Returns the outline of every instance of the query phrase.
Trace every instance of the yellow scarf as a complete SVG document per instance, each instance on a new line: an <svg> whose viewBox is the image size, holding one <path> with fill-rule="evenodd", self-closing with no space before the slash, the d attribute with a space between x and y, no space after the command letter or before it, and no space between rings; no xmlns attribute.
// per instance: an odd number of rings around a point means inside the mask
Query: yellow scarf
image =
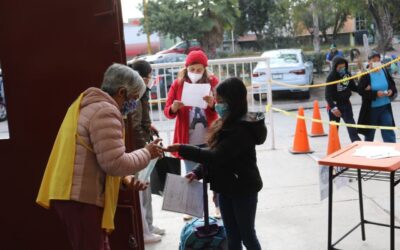
<svg viewBox="0 0 400 250"><path fill-rule="evenodd" d="M44 208L50 208L50 200L70 200L70 193L71 189L75 157L77 129L80 110L80 104L83 97L82 93L78 98L69 108L58 133L49 158L37 198L36 202ZM114 228L114 217L117 204L120 181L120 177L108 176L106 176L105 191L105 201L102 219L102 226L107 232L111 232ZM84 145L88 150L93 151L93 150Z"/></svg>

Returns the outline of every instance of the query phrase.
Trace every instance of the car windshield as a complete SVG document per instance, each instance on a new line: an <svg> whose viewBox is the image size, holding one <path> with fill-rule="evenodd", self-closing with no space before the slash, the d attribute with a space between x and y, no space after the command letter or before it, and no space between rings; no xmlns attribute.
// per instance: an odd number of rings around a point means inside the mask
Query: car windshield
<svg viewBox="0 0 400 250"><path fill-rule="evenodd" d="M270 58L270 63L273 64L295 64L299 63L299 59L297 55L298 54L293 54L281 53L279 54L271 55Z"/></svg>

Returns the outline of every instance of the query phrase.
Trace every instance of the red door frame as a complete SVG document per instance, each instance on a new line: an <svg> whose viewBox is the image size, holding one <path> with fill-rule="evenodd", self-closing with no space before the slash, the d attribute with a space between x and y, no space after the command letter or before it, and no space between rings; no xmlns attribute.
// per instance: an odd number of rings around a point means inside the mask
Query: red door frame
<svg viewBox="0 0 400 250"><path fill-rule="evenodd" d="M36 1L14 0L1 0L0 5L0 59L3 72L9 122L10 140L0 140L0 164L2 172L0 176L1 208L0 216L1 234L1 249L56 249L60 250L69 249L65 234L55 214L36 205L35 200L47 160L58 129L68 107L80 93L90 86L100 86L104 70L113 62L126 63L120 3L119 0L82 0L59 1L48 0Z"/></svg>

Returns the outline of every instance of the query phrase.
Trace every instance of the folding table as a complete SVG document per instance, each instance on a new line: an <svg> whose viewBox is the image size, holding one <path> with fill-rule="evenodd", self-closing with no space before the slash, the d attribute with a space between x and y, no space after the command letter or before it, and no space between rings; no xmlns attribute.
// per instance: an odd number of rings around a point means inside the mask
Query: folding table
<svg viewBox="0 0 400 250"><path fill-rule="evenodd" d="M388 227L390 228L390 249L395 250L395 228L399 229L400 227L395 226L395 187L400 181L400 167L400 157L395 157L379 159L369 159L366 157L353 156L354 152L358 149L364 146L387 146L394 147L400 152L400 144L373 142L363 142L355 142L344 148L336 152L331 154L325 158L318 161L319 165L329 166L329 186L328 209L328 250L335 249L336 245L356 229L361 226L362 240L365 241L365 224L369 224ZM358 183L360 214L360 222L342 237L332 244L332 226L333 180L339 177L357 178ZM390 183L390 223L389 225L377 222L374 222L364 219L364 212L362 192L362 180L386 181Z"/></svg>

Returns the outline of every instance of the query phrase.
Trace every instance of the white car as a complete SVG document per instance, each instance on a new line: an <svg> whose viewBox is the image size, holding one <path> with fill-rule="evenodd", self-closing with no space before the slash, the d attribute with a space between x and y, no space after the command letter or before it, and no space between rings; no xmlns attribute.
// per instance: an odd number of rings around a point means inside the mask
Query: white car
<svg viewBox="0 0 400 250"><path fill-rule="evenodd" d="M308 85L313 83L313 63L305 60L304 54L301 49L282 49L280 50L275 50L267 51L262 54L262 57L266 57L270 59L271 79L291 85ZM254 69L252 75L252 86L254 98L257 100L266 100L267 96L267 80L266 69L267 67L266 62L259 62ZM284 91L297 92L301 98L309 99L310 95L309 88L292 88L285 86L274 84L272 84L272 91Z"/></svg>

